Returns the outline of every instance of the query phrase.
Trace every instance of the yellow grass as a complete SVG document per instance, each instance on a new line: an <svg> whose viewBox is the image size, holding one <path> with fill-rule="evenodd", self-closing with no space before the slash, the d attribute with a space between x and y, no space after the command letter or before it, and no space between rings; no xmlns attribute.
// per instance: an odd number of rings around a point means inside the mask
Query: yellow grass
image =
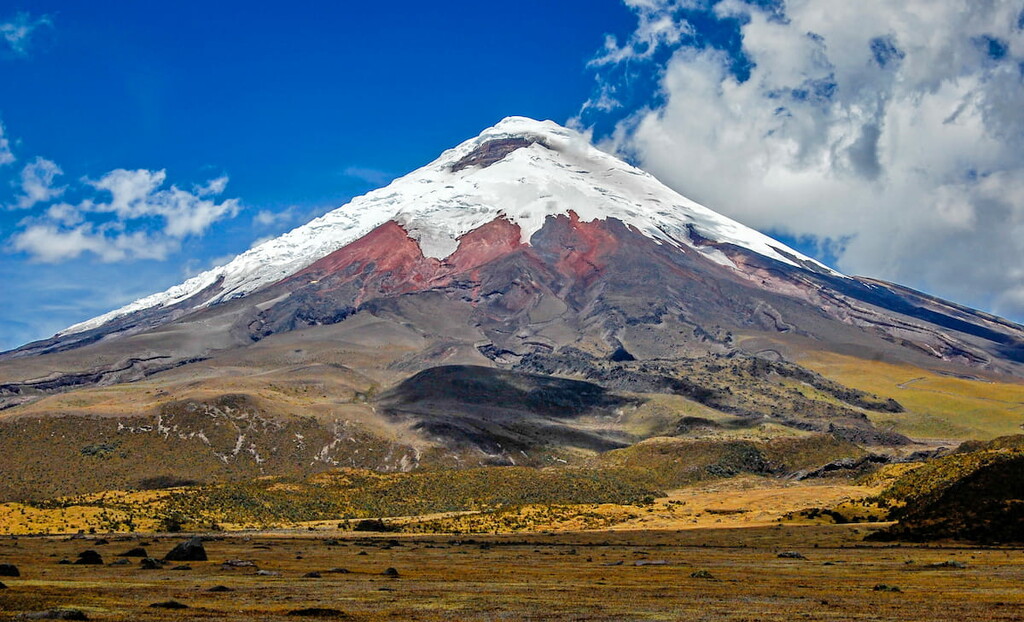
<svg viewBox="0 0 1024 622"><path fill-rule="evenodd" d="M503 533L547 531L683 529L769 525L783 520L786 515L802 509L831 507L877 494L882 489L877 486L857 486L841 481L795 482L752 476L743 476L672 491L648 504L530 504L480 512L450 512L388 519L389 524L400 525L405 532L452 533ZM0 535L54 534L84 532L105 532L114 524L120 532L126 530L125 522L130 516L137 532L158 531L164 502L173 490L156 491L111 491L67 499L40 507L16 503L0 503ZM279 527L289 529L319 529L357 522L339 517L334 520L299 522L280 522ZM219 527L228 531L252 528L253 524L221 522Z"/></svg>
<svg viewBox="0 0 1024 622"><path fill-rule="evenodd" d="M891 426L897 431L915 438L930 439L989 439L1004 435L1020 433L1024 425L1024 384L1007 381L984 379L971 380L949 376L907 365L867 360L831 353L815 352L802 356L800 364L842 384L896 400L907 409L904 413L868 413L873 422L880 426Z"/></svg>

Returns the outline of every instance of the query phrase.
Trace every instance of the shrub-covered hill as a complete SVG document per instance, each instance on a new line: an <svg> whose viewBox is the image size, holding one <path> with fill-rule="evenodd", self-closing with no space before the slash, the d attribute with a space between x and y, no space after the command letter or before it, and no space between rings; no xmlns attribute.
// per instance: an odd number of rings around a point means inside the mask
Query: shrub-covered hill
<svg viewBox="0 0 1024 622"><path fill-rule="evenodd" d="M892 517L899 520L889 529L876 535L876 539L901 539L918 541L950 538L984 542L1024 542L1024 435L996 439L988 443L972 443L959 452L929 462L899 478L881 495L882 500L893 504Z"/></svg>
<svg viewBox="0 0 1024 622"><path fill-rule="evenodd" d="M515 466L450 469L419 469L411 472L381 473L366 469L342 468L305 476L262 476L242 481L200 484L168 478L147 478L148 487L170 489L112 491L31 502L29 509L56 513L56 519L44 525L16 507L9 526L23 533L61 533L80 528L117 531L148 530L275 527L313 521L420 516L440 513L511 511L524 506L560 506L586 504L647 505L666 491L702 482L744 475L785 478L811 467L860 456L865 452L851 443L826 435L811 435L798 438L777 438L768 441L657 439L598 456L585 465L540 468Z"/></svg>
<svg viewBox="0 0 1024 622"><path fill-rule="evenodd" d="M641 475L653 485L664 488L679 487L706 480L743 474L778 476L792 476L838 460L863 458L868 453L853 443L825 434L816 434L803 437L781 437L765 441L706 439L654 438L623 449L606 452L595 458L593 463L607 469L629 469Z"/></svg>

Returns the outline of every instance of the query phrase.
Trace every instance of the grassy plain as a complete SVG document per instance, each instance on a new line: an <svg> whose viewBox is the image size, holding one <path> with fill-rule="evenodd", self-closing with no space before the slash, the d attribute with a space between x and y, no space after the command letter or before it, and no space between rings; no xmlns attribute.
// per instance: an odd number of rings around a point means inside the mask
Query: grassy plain
<svg viewBox="0 0 1024 622"><path fill-rule="evenodd" d="M181 537L127 537L102 546L89 539L24 538L0 540L0 563L17 563L22 576L2 578L9 588L0 591L0 617L64 607L79 609L93 620L303 620L296 612L316 608L328 619L379 620L1012 620L1024 617L1024 555L1020 550L925 546L865 545L860 539L873 527L862 525L778 525L760 527L638 530L634 529L477 536L367 535L320 531L220 535L205 544L211 561L188 563L189 569L142 570L135 559L125 566L109 565L123 549L142 545L154 556L164 555ZM102 566L59 565L87 548L99 551L108 563ZM150 606L173 600L189 608L170 610ZM256 566L222 566L225 560L252 561ZM397 578L383 575L387 568L397 569ZM223 585L232 591L210 592L211 587ZM804 556L779 557L782 552Z"/></svg>
<svg viewBox="0 0 1024 622"><path fill-rule="evenodd" d="M872 499L925 477L922 466L895 464L857 482L845 478L798 480L751 474L694 482L652 498L639 487L608 488L612 480L590 479L588 470L557 472L510 468L467 470L456 486L441 472L409 477L343 470L304 481L267 478L258 483L203 489L109 492L32 505L0 504L0 524L10 535L0 538L0 564L16 564L21 576L0 578L0 619L61 608L80 610L91 620L246 620L251 622L294 619L385 620L994 620L1024 620L1024 549L972 546L955 543L897 544L865 541L865 537L885 527L872 512ZM200 517L207 502L251 518L244 523L220 522L218 531L202 532L209 561L165 564L161 569L144 570L138 559L118 555L139 546L158 559L188 535L157 533L168 509L187 502ZM279 503L301 516L335 506L300 509L293 498L318 500L326 490L344 491L353 482L392 511L384 533L358 530L360 518L289 520L286 512L254 530ZM480 509L395 516L396 508L440 508L448 497L476 498ZM102 532L96 513L132 512L136 532ZM87 549L101 553L104 565L67 564ZM547 499L546 503L515 502L509 490ZM597 494L619 499L613 502L571 502ZM834 514L811 509L839 510L849 523L834 524ZM351 505L358 497L340 494L335 501ZM152 607L172 600L184 609ZM62 535L30 536L13 534L42 531ZM761 451L783 449L776 440ZM805 446L807 438L785 441ZM575 480L577 491L563 492Z"/></svg>

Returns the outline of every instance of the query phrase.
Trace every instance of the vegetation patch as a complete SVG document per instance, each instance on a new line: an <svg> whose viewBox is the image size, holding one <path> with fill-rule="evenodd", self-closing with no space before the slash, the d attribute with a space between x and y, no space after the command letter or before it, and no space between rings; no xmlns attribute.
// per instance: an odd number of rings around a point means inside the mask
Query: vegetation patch
<svg viewBox="0 0 1024 622"><path fill-rule="evenodd" d="M987 444L970 444L962 451L928 462L898 478L877 498L878 502L892 506L891 515L899 521L887 530L874 535L873 539L888 540L899 539L917 541L949 538L985 542L1024 542L1024 435L997 439Z"/></svg>
<svg viewBox="0 0 1024 622"><path fill-rule="evenodd" d="M764 441L728 440L697 440L670 438L650 439L624 449L607 452L594 459L594 463L606 468L622 468L634 471L637 476L661 488L674 488L712 479L731 477L743 474L786 475L820 466L844 458L861 458L867 453L858 446L830 435L813 435L808 437L780 438Z"/></svg>

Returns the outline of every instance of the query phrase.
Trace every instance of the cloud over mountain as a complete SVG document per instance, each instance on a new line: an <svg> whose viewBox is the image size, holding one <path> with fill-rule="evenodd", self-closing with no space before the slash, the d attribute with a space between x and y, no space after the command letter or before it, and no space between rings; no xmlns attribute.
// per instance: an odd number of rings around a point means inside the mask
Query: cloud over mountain
<svg viewBox="0 0 1024 622"><path fill-rule="evenodd" d="M669 0L624 0L638 16L638 29L624 42L610 38L591 64L599 86L581 114L581 124L594 125L611 117L617 121L605 146L630 156L674 188L749 225L798 237L808 236L835 255L840 269L902 282L1020 319L1024 314L1024 152L1019 148L1024 134L1024 3L1003 1L821 3L805 1L748 3L732 0L704 3ZM651 88L644 107L635 105L646 74Z"/></svg>

